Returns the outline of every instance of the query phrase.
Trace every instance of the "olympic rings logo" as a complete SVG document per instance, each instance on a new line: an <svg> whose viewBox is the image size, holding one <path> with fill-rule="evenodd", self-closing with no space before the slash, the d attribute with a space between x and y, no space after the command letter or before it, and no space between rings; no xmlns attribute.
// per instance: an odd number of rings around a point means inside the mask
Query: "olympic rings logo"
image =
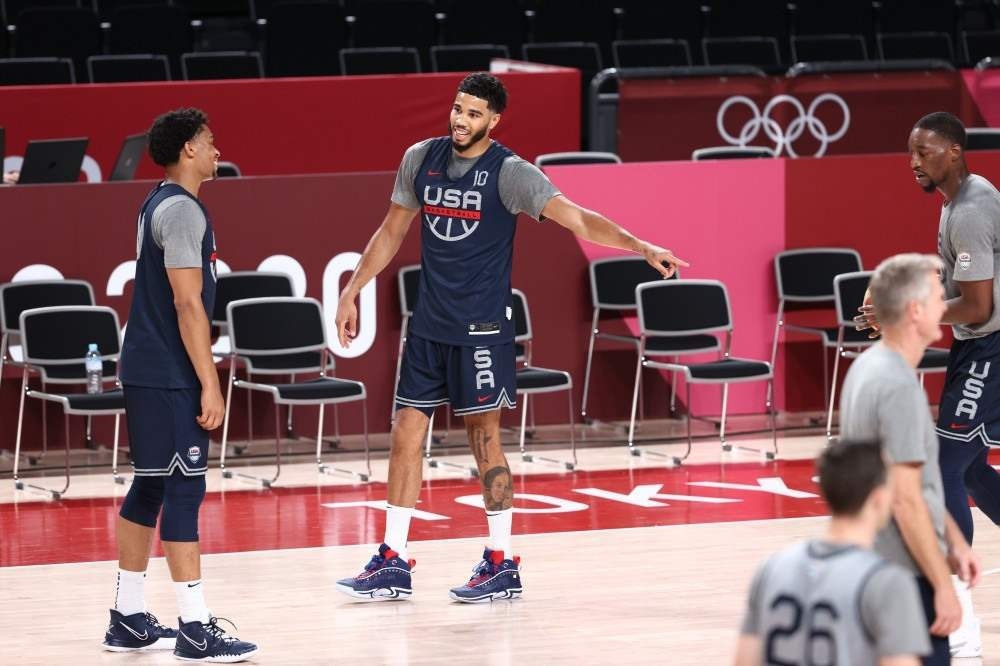
<svg viewBox="0 0 1000 666"><path fill-rule="evenodd" d="M725 100L720 107L717 114L717 126L720 136L731 145L745 147L757 138L762 130L768 139L774 142L775 154L780 156L785 151L790 157L799 157L792 144L801 137L806 130L821 144L813 156L818 157L823 156L830 144L842 138L846 133L850 124L850 112L847 104L842 97L833 93L825 93L816 97L807 108L797 99L791 95L781 94L774 97L767 103L762 112L751 98L741 95L733 96ZM733 136L726 130L724 119L729 108L738 104L745 105L754 116L744 124L737 136ZM826 101L839 107L843 115L842 125L833 134L815 114L817 108ZM771 116L774 109L782 104L790 104L798 115L784 128Z"/></svg>

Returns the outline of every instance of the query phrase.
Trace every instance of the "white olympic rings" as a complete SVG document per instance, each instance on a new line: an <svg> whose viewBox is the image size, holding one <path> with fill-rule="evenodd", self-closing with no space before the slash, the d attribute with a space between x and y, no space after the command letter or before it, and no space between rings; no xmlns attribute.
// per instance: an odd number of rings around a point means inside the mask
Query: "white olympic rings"
<svg viewBox="0 0 1000 666"><path fill-rule="evenodd" d="M742 147L746 147L763 131L769 140L773 141L776 156L785 152L792 157L799 157L792 145L807 130L821 144L813 156L819 157L825 154L829 144L842 138L846 133L850 125L850 112L847 104L843 98L833 93L825 93L818 95L806 109L799 100L789 94L780 94L769 100L762 112L752 98L740 95L730 97L723 102L717 113L717 128L721 137L731 145ZM733 136L726 130L724 122L725 114L732 105L742 104L752 111L753 117L744 124L737 136ZM843 114L843 122L838 130L831 133L821 120L816 117L815 111L823 102L831 102L839 106ZM783 129L777 120L771 117L773 110L782 103L792 105L798 115Z"/></svg>

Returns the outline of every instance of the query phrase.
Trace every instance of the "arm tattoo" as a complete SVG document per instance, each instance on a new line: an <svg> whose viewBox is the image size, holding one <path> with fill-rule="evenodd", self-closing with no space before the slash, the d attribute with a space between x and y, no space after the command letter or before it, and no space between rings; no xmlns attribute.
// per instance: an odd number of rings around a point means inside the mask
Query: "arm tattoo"
<svg viewBox="0 0 1000 666"><path fill-rule="evenodd" d="M508 467L504 465L494 467L488 470L482 479L484 503L486 510L491 511L505 510L512 507L513 499L513 493L512 476Z"/></svg>

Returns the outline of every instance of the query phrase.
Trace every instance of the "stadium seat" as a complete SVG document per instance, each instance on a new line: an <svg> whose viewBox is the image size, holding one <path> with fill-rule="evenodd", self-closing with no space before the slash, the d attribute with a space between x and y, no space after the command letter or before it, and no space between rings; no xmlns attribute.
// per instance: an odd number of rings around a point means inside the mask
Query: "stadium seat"
<svg viewBox="0 0 1000 666"><path fill-rule="evenodd" d="M268 77L297 76L318 76L337 75L341 73L339 51L346 46L346 25L343 11L338 4L327 2L289 2L275 5L270 11L266 26L266 64Z"/></svg>
<svg viewBox="0 0 1000 666"><path fill-rule="evenodd" d="M64 58L5 58L0 60L0 85L32 85L55 84L71 84L76 82L72 59Z"/></svg>
<svg viewBox="0 0 1000 666"><path fill-rule="evenodd" d="M167 81L171 80L169 64L166 55L152 54L133 54L131 55L114 55L92 56L87 59L88 78L91 83L105 83L155 81Z"/></svg>
<svg viewBox="0 0 1000 666"><path fill-rule="evenodd" d="M791 62L822 62L864 60L868 60L868 52L865 40L861 35L847 34L828 34L826 35L793 35L790 40Z"/></svg>
<svg viewBox="0 0 1000 666"><path fill-rule="evenodd" d="M189 15L179 6L123 6L116 9L110 17L109 50L111 54L160 54L168 56L172 77L176 79L181 72L180 58L182 54L193 50L193 32Z"/></svg>
<svg viewBox="0 0 1000 666"><path fill-rule="evenodd" d="M917 32L913 33L881 33L876 36L879 58L883 60L918 59L938 59L950 62L954 61L954 51L950 35L943 32Z"/></svg>
<svg viewBox="0 0 1000 666"><path fill-rule="evenodd" d="M55 7L51 8L26 9L17 16L15 52L16 57L56 57L69 58L73 61L76 80L86 80L86 57L102 53L102 37L98 18L93 10L70 7Z"/></svg>
<svg viewBox="0 0 1000 666"><path fill-rule="evenodd" d="M506 46L511 54L520 53L521 46L525 40L527 20L524 10L520 3L513 0L491 4L453 0L442 5L445 15L442 44L498 44Z"/></svg>
<svg viewBox="0 0 1000 666"><path fill-rule="evenodd" d="M352 12L355 18L352 28L352 46L356 48L385 47L405 47L417 49L421 62L429 62L429 48L438 42L438 24L433 4L428 0L370 0L366 2L360 2Z"/></svg>
<svg viewBox="0 0 1000 666"><path fill-rule="evenodd" d="M689 66L693 64L689 45L687 41L682 39L646 39L642 40L615 40L612 44L612 55L614 68L652 67Z"/></svg>
<svg viewBox="0 0 1000 666"><path fill-rule="evenodd" d="M974 65L987 57L996 58L1000 57L1000 31L962 31L961 37L965 60L967 64Z"/></svg>
<svg viewBox="0 0 1000 666"><path fill-rule="evenodd" d="M229 51L225 52L188 53L182 55L181 61L184 80L242 79L257 78L263 78L263 69L260 54L256 52Z"/></svg>
<svg viewBox="0 0 1000 666"><path fill-rule="evenodd" d="M507 46L494 44L470 44L468 45L440 45L432 46L430 52L432 71L437 72L455 72L489 71L492 58L509 58L510 54Z"/></svg>
<svg viewBox="0 0 1000 666"><path fill-rule="evenodd" d="M781 65L781 58L777 40L773 37L751 36L753 37L707 37L702 40L702 54L706 65L751 65L772 70Z"/></svg>
<svg viewBox="0 0 1000 666"><path fill-rule="evenodd" d="M377 47L373 48L357 48L341 49L339 54L342 73L347 75L406 74L408 73L421 73L420 58L417 50L413 48L399 47Z"/></svg>

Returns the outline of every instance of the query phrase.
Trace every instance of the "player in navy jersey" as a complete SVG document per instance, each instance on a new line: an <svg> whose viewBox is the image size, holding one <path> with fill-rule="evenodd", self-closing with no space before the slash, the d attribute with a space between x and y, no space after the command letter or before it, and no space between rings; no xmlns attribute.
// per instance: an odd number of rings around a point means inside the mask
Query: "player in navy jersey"
<svg viewBox="0 0 1000 666"><path fill-rule="evenodd" d="M340 344L347 346L356 333L356 298L362 288L386 267L397 251L414 218L419 214L422 246L421 273L418 296L405 347L398 389L389 467L387 520L384 542L360 575L338 581L337 589L360 600L408 599L412 592L407 540L410 519L420 490L423 444L434 407L448 404L456 415L464 415L469 443L479 469L489 530L487 547L469 582L450 590L454 601L481 602L518 597L522 591L518 558L511 555L512 477L500 443L500 407L515 408L515 359L511 293L513 242L517 215L522 212L540 221L552 220L588 241L640 254L666 278L686 264L668 250L639 239L598 213L582 208L563 196L541 171L489 137L506 107L507 93L501 81L486 73L473 73L461 81L451 109L448 136L425 140L408 148L399 169L388 212L368 244L339 302L337 321Z"/></svg>
<svg viewBox="0 0 1000 666"><path fill-rule="evenodd" d="M119 560L118 587L104 646L109 651L172 649L178 658L191 661L240 662L257 652L257 646L226 635L206 606L200 570L198 514L205 492L209 431L222 424L224 404L210 346L209 314L213 308L215 293L215 235L207 211L197 197L202 183L214 177L220 155L204 114L196 109L179 109L156 118L149 132L149 153L155 163L165 168L166 176L147 196L139 212L135 285L121 360L127 424L135 477L121 507L117 528ZM180 608L179 629L175 631L160 624L146 609L143 588L153 535L158 519L162 543Z"/></svg>

